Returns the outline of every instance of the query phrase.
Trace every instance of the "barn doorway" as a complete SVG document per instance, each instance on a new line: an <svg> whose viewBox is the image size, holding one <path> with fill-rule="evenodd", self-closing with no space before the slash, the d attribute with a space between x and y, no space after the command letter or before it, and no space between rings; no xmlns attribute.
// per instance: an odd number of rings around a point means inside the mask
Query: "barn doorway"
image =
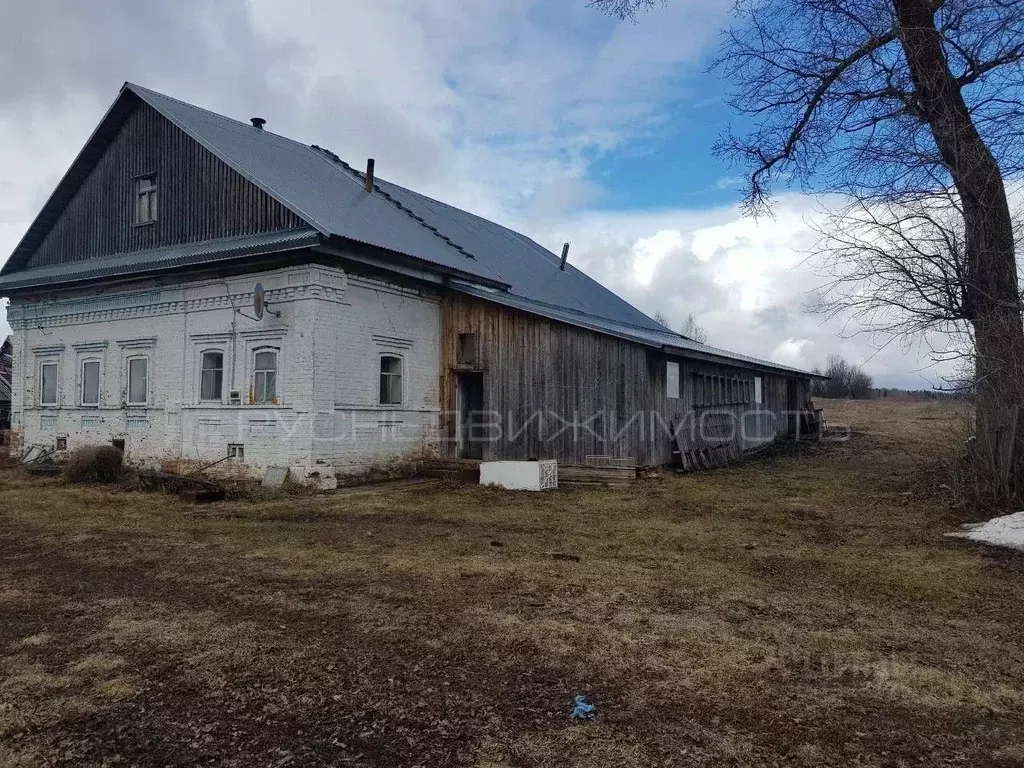
<svg viewBox="0 0 1024 768"><path fill-rule="evenodd" d="M482 419L483 403L483 372L457 372L456 376L457 382L457 416L456 429L458 458L469 459L482 459L484 438L478 427Z"/></svg>

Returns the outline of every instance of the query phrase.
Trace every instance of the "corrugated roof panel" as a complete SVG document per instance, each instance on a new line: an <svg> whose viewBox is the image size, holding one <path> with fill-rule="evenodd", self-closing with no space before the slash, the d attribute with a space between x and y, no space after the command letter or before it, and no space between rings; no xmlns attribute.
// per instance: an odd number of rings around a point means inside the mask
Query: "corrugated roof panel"
<svg viewBox="0 0 1024 768"><path fill-rule="evenodd" d="M0 291L41 288L58 283L63 284L98 279L107 279L143 273L159 272L229 260L248 256L272 253L317 245L323 240L321 234L312 228L218 239L62 264L43 266L20 271L0 277Z"/></svg>
<svg viewBox="0 0 1024 768"><path fill-rule="evenodd" d="M322 232L389 250L492 281L496 279L486 267L460 251L380 195L367 194L360 180L322 150L217 114L132 84L126 84L128 88L239 173L290 207L299 215Z"/></svg>
<svg viewBox="0 0 1024 768"><path fill-rule="evenodd" d="M618 322L636 325L659 331L667 330L661 324L646 315L572 265L571 258L564 271L560 269L560 257L523 235L493 222L381 179L377 184L386 192L470 252L503 282L509 284L511 293L528 299L571 309Z"/></svg>

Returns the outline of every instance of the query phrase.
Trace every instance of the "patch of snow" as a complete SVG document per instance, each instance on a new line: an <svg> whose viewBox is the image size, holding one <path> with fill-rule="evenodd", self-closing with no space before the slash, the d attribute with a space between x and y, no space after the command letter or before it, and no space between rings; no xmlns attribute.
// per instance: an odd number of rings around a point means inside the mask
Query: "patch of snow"
<svg viewBox="0 0 1024 768"><path fill-rule="evenodd" d="M963 530L947 534L947 536L964 538L992 545L1007 547L1024 550L1024 511L997 517L983 523L969 524L962 526Z"/></svg>

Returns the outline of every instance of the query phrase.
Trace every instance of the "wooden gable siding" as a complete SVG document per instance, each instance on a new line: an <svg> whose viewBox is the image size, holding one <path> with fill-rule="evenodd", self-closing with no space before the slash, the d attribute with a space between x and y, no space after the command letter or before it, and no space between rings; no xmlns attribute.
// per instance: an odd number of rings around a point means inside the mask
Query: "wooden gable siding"
<svg viewBox="0 0 1024 768"><path fill-rule="evenodd" d="M697 373L753 379L752 370L667 356L644 346L473 299L450 294L442 305L440 406L442 412L441 427L445 455L456 456L458 350L460 333L477 333L476 368L483 371L484 429L497 438L483 443L483 460L517 460L554 458L567 463L582 463L589 454L634 458L644 466L671 462L670 426L689 418L693 424L705 409L694 407L693 375ZM715 406L715 418L746 419L746 429L732 428L729 439L744 451L786 432L787 377L763 375L764 403L756 409L752 403ZM666 360L680 363L681 398L668 398L666 391ZM806 392L806 385L794 378L796 390Z"/></svg>
<svg viewBox="0 0 1024 768"><path fill-rule="evenodd" d="M25 265L31 267L64 263L134 251L229 236L260 233L302 226L302 220L279 202L249 182L145 103L140 102L126 119L114 140ZM134 185L136 176L157 173L158 221L143 225L134 225Z"/></svg>

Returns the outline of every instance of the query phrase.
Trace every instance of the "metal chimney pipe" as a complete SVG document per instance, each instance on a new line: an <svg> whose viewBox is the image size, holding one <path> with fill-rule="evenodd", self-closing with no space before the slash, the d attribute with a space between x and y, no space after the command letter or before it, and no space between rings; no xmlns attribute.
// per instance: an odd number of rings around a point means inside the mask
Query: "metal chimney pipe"
<svg viewBox="0 0 1024 768"><path fill-rule="evenodd" d="M568 254L570 246L570 243L566 242L563 246L561 257L560 270L564 271L567 261Z"/></svg>

